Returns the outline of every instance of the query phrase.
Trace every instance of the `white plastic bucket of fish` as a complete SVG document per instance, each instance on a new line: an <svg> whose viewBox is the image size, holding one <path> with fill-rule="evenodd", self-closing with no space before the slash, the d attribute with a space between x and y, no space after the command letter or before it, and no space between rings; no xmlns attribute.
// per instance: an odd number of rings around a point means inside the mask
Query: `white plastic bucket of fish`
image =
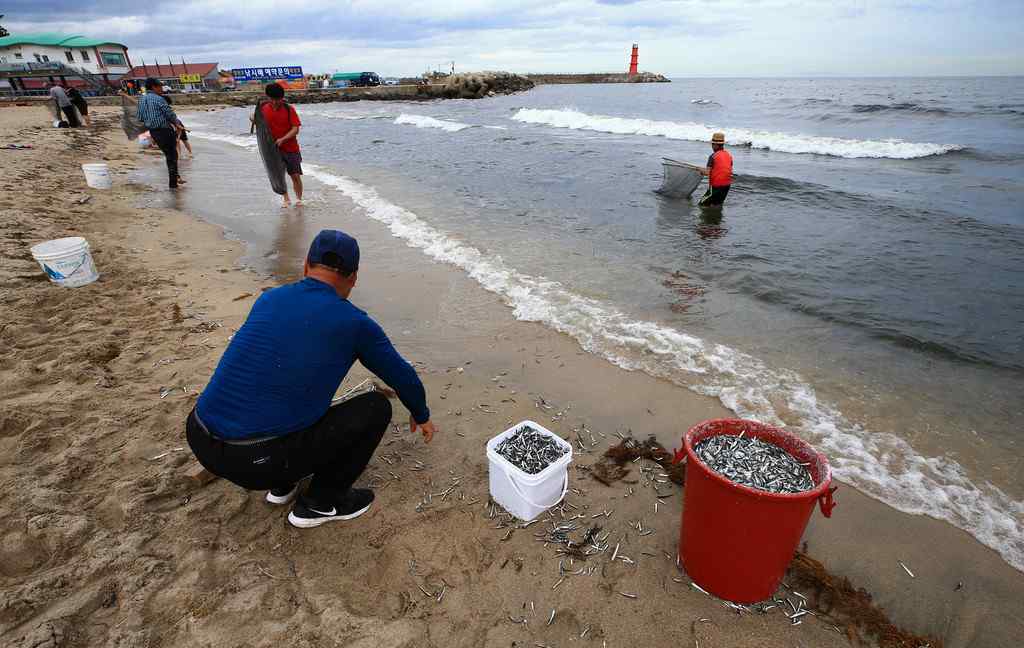
<svg viewBox="0 0 1024 648"><path fill-rule="evenodd" d="M539 424L526 419L489 440L486 447L489 464L489 486L492 499L517 518L528 522L562 501L568 489L568 467L572 460L572 448L570 444Z"/></svg>
<svg viewBox="0 0 1024 648"><path fill-rule="evenodd" d="M87 185L92 188L103 189L110 189L112 186L112 181L107 163L87 163L82 165L83 172L84 172Z"/></svg>
<svg viewBox="0 0 1024 648"><path fill-rule="evenodd" d="M64 287L78 287L94 282L99 276L91 256L88 242L83 237L69 237L44 242L31 247L32 256L39 263L51 282Z"/></svg>

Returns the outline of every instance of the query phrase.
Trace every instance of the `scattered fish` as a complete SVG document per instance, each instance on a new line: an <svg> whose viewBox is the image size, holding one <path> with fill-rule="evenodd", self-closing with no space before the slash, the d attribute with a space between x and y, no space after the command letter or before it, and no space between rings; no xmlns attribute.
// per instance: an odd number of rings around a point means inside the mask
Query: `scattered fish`
<svg viewBox="0 0 1024 648"><path fill-rule="evenodd" d="M901 561L897 561L898 563L907 574L912 578L916 578L915 574Z"/></svg>

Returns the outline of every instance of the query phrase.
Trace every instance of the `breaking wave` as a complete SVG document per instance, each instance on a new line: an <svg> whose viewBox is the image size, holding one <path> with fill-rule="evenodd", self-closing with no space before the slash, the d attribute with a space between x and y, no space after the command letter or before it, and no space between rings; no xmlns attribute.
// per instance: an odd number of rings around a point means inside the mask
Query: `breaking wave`
<svg viewBox="0 0 1024 648"><path fill-rule="evenodd" d="M715 131L724 131L732 146L742 146L796 154L816 154L847 158L876 158L911 159L943 154L963 149L957 145L906 142L898 139L878 140L863 140L710 126L693 122L674 122L587 114L573 110L521 109L511 118L516 121L577 130L664 137L670 139L707 142Z"/></svg>
<svg viewBox="0 0 1024 648"><path fill-rule="evenodd" d="M944 108L926 106L914 103L902 102L904 103L882 104L855 104L851 106L851 111L857 113L895 112L896 113L904 112L920 114L939 115L951 115L955 112Z"/></svg>
<svg viewBox="0 0 1024 648"><path fill-rule="evenodd" d="M584 350L600 356L625 369L649 373L713 397L741 417L782 425L776 407L780 406L798 417L799 422L788 427L829 455L835 476L877 499L907 513L927 515L944 520L969 533L997 552L1014 568L1024 571L1024 505L989 483L975 484L958 463L945 457L921 457L908 442L893 434L873 432L847 420L835 407L819 401L813 387L794 371L770 367L751 355L654 322L637 319L600 300L576 294L557 281L520 272L500 259L447 235L408 210L381 197L374 188L318 165L308 164L306 174L341 192L369 217L385 225L395 237L432 258L461 269L487 290L499 295L519 320L542 323L575 339ZM255 149L252 138L195 132L195 136Z"/></svg>
<svg viewBox="0 0 1024 648"><path fill-rule="evenodd" d="M381 115L363 114L357 114L326 110L322 110L303 108L302 112L302 116L317 116L332 119L351 121L356 121L373 118L379 118Z"/></svg>
<svg viewBox="0 0 1024 648"><path fill-rule="evenodd" d="M254 135L244 134L246 135L235 135L214 133L192 129L189 134L199 138L226 143L245 148L256 148L257 143Z"/></svg>
<svg viewBox="0 0 1024 648"><path fill-rule="evenodd" d="M442 120L427 116L408 114L403 113L395 119L395 124L413 125L419 128L429 128L440 129L449 132L456 132L473 127L472 125L446 120Z"/></svg>

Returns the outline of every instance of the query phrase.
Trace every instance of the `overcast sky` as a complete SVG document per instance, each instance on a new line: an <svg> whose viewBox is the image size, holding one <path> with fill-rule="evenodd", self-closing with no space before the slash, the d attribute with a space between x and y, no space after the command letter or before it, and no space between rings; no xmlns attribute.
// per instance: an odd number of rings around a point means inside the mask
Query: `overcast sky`
<svg viewBox="0 0 1024 648"><path fill-rule="evenodd" d="M983 75L1024 74L1024 0L527 0L520 2L477 0L359 0L344 2L325 0L153 0L95 0L83 3L60 0L4 0L2 24L11 32L59 31L115 40L128 46L133 62L184 58L192 62L219 62L221 67L302 65L306 72L375 71L385 75L413 75L455 61L457 70L503 69L518 72L626 71L631 42L640 43L640 69L675 76L902 75Z"/></svg>

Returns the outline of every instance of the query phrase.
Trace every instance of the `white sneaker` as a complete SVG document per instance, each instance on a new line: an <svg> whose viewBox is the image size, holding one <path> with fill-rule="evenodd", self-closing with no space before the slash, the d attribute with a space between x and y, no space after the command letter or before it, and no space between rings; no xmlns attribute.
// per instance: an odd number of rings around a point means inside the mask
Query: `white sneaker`
<svg viewBox="0 0 1024 648"><path fill-rule="evenodd" d="M295 497L297 493L299 484L297 483L289 487L272 489L267 492L266 499L267 502L274 505L282 505L289 504Z"/></svg>

